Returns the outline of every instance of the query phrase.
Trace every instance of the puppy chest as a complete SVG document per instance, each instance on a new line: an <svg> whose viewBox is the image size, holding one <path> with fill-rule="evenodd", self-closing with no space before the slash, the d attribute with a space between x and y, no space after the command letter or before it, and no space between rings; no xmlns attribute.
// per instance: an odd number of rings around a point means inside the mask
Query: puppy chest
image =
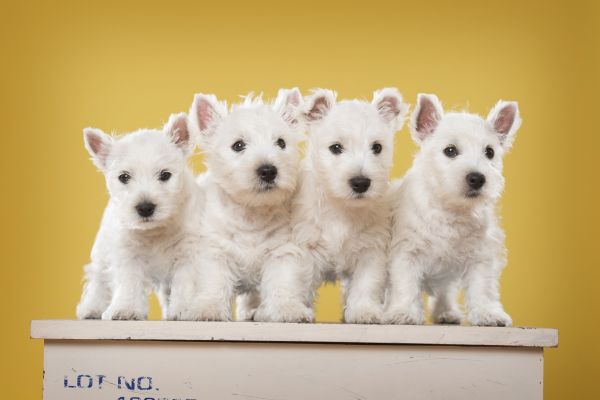
<svg viewBox="0 0 600 400"><path fill-rule="evenodd" d="M485 252L485 238L478 232L472 232L468 234L462 234L456 231L448 232L438 231L438 234L423 238L421 239L418 253L422 263L429 272L433 274L445 274L451 271L457 274L464 272L465 268L479 258L482 253Z"/></svg>
<svg viewBox="0 0 600 400"><path fill-rule="evenodd" d="M324 268L338 273L352 267L355 263L360 254L367 250L378 246L377 239L374 235L368 235L363 232L353 231L349 229L344 230L343 227L330 226L329 229L325 230L316 248L319 252L321 258L326 262Z"/></svg>
<svg viewBox="0 0 600 400"><path fill-rule="evenodd" d="M144 243L140 242L130 246L122 253L113 255L117 263L122 263L135 264L142 267L146 275L150 278L159 280L163 279L170 274L175 264L185 257L178 248L176 239L165 241L149 240ZM123 266L127 269L127 264Z"/></svg>
<svg viewBox="0 0 600 400"><path fill-rule="evenodd" d="M335 218L337 219L324 219L321 223L319 230L320 234L316 241L319 246L323 248L325 252L331 256L337 256L344 251L353 240L355 240L355 236L358 236L358 233L349 222L343 219Z"/></svg>
<svg viewBox="0 0 600 400"><path fill-rule="evenodd" d="M174 265L177 261L177 256L171 252L160 251L160 249L156 249L145 256L145 261L146 271L149 276L155 280L163 280L170 275Z"/></svg>
<svg viewBox="0 0 600 400"><path fill-rule="evenodd" d="M227 241L228 252L233 258L240 271L244 274L251 274L258 273L269 256L278 248L289 241L289 235L283 235L279 232L267 231L261 232L240 232L232 233Z"/></svg>

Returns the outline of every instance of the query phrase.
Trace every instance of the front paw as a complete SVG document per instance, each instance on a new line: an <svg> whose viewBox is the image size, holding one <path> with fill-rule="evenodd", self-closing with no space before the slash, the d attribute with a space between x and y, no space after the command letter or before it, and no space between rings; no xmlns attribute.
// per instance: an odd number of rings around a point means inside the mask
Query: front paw
<svg viewBox="0 0 600 400"><path fill-rule="evenodd" d="M384 322L387 324L410 325L422 325L425 321L423 311L415 307L411 309L407 308L401 308L397 307L395 308L391 308L386 311L384 315Z"/></svg>
<svg viewBox="0 0 600 400"><path fill-rule="evenodd" d="M81 320L90 319L101 319L102 317L103 311L98 309L90 309L82 307L78 307L76 313L77 318Z"/></svg>
<svg viewBox="0 0 600 400"><path fill-rule="evenodd" d="M103 312L101 316L103 320L147 320L147 312L142 310L138 310L131 308L110 306L107 310Z"/></svg>
<svg viewBox="0 0 600 400"><path fill-rule="evenodd" d="M256 308L243 308L238 306L236 309L236 321L251 321L253 320L257 310Z"/></svg>
<svg viewBox="0 0 600 400"><path fill-rule="evenodd" d="M470 324L476 326L492 326L507 327L512 325L512 319L507 313L500 309L487 309L483 308L481 309L475 309L470 311L468 317Z"/></svg>
<svg viewBox="0 0 600 400"><path fill-rule="evenodd" d="M352 324L380 324L383 320L383 310L381 305L375 304L360 304L362 305L349 306L348 305L344 313L344 322Z"/></svg>
<svg viewBox="0 0 600 400"><path fill-rule="evenodd" d="M447 310L437 315L433 315L433 322L436 324L460 324L462 320L463 315L460 311L456 310Z"/></svg>
<svg viewBox="0 0 600 400"><path fill-rule="evenodd" d="M308 323L314 321L314 310L300 302L289 302L282 304L270 305L263 302L258 308L254 314L254 320L262 322L276 322L299 323Z"/></svg>
<svg viewBox="0 0 600 400"><path fill-rule="evenodd" d="M204 303L197 304L191 307L188 303L185 307L172 307L168 310L167 317L168 320L190 321L226 321L230 320L228 308L221 302L202 302Z"/></svg>

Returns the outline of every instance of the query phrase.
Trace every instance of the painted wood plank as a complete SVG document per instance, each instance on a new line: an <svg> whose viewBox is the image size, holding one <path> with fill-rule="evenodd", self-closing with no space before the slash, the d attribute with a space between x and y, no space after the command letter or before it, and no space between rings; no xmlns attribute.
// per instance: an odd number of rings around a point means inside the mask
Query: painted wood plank
<svg viewBox="0 0 600 400"><path fill-rule="evenodd" d="M143 400L172 400L239 399L289 400L324 399L332 400L401 399L434 400L438 399L541 400L543 396L543 348L394 345L365 346L306 343L177 342L115 341L50 341L45 342L44 400L103 400L110 399Z"/></svg>
<svg viewBox="0 0 600 400"><path fill-rule="evenodd" d="M263 323L251 322L203 322L181 321L111 321L89 320L84 321L68 320L36 320L31 322L31 337L35 339L114 340L204 341L253 342L388 344L460 345L477 346L552 347L558 346L558 333L557 329L516 327L486 327L429 325L418 326L398 325L361 325L328 323L304 324Z"/></svg>

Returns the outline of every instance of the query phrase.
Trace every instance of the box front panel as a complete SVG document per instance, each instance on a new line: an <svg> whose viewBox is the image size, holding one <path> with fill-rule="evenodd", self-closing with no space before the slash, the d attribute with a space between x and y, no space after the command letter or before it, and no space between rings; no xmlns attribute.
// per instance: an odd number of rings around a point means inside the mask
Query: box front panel
<svg viewBox="0 0 600 400"><path fill-rule="evenodd" d="M515 348L439 346L252 343L198 342L67 341L45 341L44 400L127 400L284 399L390 399L394 398L427 399L542 399L543 353L542 348Z"/></svg>

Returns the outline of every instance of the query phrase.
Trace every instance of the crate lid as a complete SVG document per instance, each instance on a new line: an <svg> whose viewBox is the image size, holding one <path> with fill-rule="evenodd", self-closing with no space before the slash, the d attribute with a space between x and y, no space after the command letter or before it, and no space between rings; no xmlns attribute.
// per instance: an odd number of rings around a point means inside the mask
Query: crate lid
<svg viewBox="0 0 600 400"><path fill-rule="evenodd" d="M31 338L53 340L138 340L181 341L258 342L310 343L422 345L510 346L515 347L556 347L558 343L558 330L547 328L515 327L490 327L431 325L366 325L331 323L300 324L294 323L224 322L164 321L35 320L31 322Z"/></svg>

